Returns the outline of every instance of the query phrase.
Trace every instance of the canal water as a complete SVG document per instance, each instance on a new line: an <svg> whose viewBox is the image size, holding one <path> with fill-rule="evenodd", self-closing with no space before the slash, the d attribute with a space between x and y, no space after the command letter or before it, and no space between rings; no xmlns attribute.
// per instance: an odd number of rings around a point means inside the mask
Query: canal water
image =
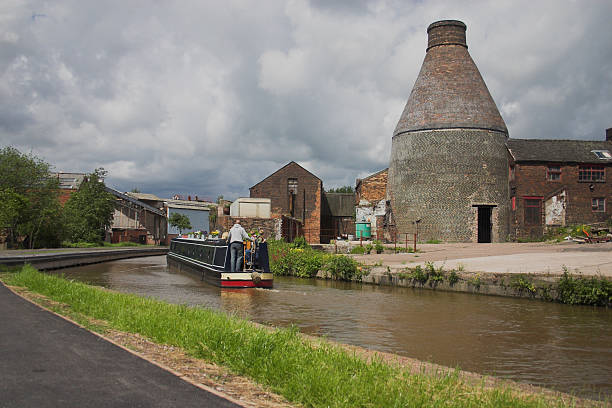
<svg viewBox="0 0 612 408"><path fill-rule="evenodd" d="M96 264L57 271L69 278L127 293L149 296L173 303L207 307L241 315L257 322L278 326L297 325L303 333L329 337L336 341L401 355L461 369L551 388L589 398L612 398L612 310L582 306L571 306L532 300L404 288L384 287L352 283L291 278L275 278L274 289L221 290L201 282L198 277L167 270L165 255Z"/></svg>

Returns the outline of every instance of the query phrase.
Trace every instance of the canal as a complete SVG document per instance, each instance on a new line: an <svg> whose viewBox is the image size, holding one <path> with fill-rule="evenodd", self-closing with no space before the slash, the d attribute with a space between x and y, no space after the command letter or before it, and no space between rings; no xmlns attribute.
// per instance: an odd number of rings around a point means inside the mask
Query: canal
<svg viewBox="0 0 612 408"><path fill-rule="evenodd" d="M69 278L123 292L149 296L168 302L213 308L240 315L261 323L277 326L297 325L303 333L329 337L336 341L414 358L447 366L555 389L590 398L612 398L612 311L604 308L564 305L531 300L404 288L384 287L351 283L276 277L274 289L222 290L199 281L197 277L167 270L165 256L116 261L60 270L56 272Z"/></svg>

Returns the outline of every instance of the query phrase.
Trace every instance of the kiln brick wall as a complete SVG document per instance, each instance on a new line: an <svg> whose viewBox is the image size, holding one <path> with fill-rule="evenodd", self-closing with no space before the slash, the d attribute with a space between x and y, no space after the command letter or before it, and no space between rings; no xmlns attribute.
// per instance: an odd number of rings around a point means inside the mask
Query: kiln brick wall
<svg viewBox="0 0 612 408"><path fill-rule="evenodd" d="M506 241L509 231L509 199L507 150L505 146L506 134L501 132L473 129L451 129L413 132L397 135L393 139L391 163L389 171L389 195L398 233L413 233L415 229L413 221L420 219L419 232L421 240L438 239L447 241L474 242L477 237L477 221L475 205L494 205L492 217L492 242Z"/></svg>

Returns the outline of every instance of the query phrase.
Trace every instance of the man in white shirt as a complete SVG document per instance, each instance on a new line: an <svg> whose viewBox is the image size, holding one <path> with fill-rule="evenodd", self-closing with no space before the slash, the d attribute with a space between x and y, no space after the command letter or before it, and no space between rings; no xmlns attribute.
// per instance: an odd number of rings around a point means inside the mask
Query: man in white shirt
<svg viewBox="0 0 612 408"><path fill-rule="evenodd" d="M229 230L228 238L230 254L230 272L237 272L242 269L243 247L243 240L247 239L249 240L253 240L247 233L244 228L240 224L240 220L236 219L234 226Z"/></svg>

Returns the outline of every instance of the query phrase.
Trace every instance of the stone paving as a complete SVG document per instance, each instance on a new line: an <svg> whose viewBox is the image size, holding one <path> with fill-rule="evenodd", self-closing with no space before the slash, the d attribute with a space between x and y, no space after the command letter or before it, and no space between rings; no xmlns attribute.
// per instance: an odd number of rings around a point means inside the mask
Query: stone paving
<svg viewBox="0 0 612 408"><path fill-rule="evenodd" d="M427 262L433 262L436 267L443 266L443 270L461 269L466 272L491 273L516 273L549 274L557 275L562 274L565 266L571 272L578 272L584 275L599 275L612 277L612 243L581 244L574 242L565 242L557 244L537 243L508 243L486 244L464 243L440 244L426 244L418 245L419 253L376 254L355 256L356 260L365 264L374 265L381 265L384 271L388 267L393 270L419 265L423 266Z"/></svg>

